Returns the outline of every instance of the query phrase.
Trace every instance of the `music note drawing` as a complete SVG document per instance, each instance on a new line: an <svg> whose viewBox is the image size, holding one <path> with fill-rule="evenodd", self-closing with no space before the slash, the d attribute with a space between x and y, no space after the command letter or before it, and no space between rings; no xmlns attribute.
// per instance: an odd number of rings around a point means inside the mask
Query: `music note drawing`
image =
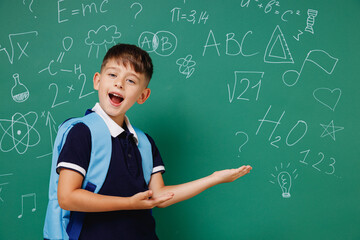
<svg viewBox="0 0 360 240"><path fill-rule="evenodd" d="M36 210L36 194L34 193L29 193L31 194L26 194L21 196L21 204L22 208L21 213L18 217L18 218L22 218L24 213L24 199L27 198L33 198L34 207L32 208L32 212L35 212Z"/></svg>
<svg viewBox="0 0 360 240"><path fill-rule="evenodd" d="M298 81L300 77L306 62L312 62L328 74L332 74L338 61L338 59L332 56L323 50L311 50L307 55L301 67L300 71L294 70L289 70L285 72L282 76L282 81L283 79L284 84L290 87L294 86Z"/></svg>

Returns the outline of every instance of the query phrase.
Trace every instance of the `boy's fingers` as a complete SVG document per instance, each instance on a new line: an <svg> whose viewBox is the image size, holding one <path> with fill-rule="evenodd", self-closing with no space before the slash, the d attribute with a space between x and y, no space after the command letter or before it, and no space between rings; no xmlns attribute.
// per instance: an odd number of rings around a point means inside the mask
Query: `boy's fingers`
<svg viewBox="0 0 360 240"><path fill-rule="evenodd" d="M246 165L242 166L239 168L237 169L242 170L252 170L252 167L249 165Z"/></svg>
<svg viewBox="0 0 360 240"><path fill-rule="evenodd" d="M152 194L152 191L150 190L147 191L139 193L139 195L138 195L140 199L146 200L150 198L151 198Z"/></svg>
<svg viewBox="0 0 360 240"><path fill-rule="evenodd" d="M158 203L161 203L169 200L173 198L174 194L172 193L168 193L160 196L156 199Z"/></svg>
<svg viewBox="0 0 360 240"><path fill-rule="evenodd" d="M151 198L153 193L151 190L148 190L147 193L148 198Z"/></svg>
<svg viewBox="0 0 360 240"><path fill-rule="evenodd" d="M251 169L252 171L252 167L248 165L246 166L244 165L237 169L238 170L238 174L241 176L248 174L250 171Z"/></svg>

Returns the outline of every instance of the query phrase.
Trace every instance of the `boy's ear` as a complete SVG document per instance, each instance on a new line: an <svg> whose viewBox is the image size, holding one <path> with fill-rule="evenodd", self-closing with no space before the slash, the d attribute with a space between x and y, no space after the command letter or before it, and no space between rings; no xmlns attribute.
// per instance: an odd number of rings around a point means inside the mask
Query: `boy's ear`
<svg viewBox="0 0 360 240"><path fill-rule="evenodd" d="M95 90L98 90L99 89L100 79L100 73L96 72L94 75L93 80L93 85Z"/></svg>
<svg viewBox="0 0 360 240"><path fill-rule="evenodd" d="M151 91L149 88L145 88L142 92L140 96L137 101L138 104L142 104L146 102L145 101L149 98Z"/></svg>

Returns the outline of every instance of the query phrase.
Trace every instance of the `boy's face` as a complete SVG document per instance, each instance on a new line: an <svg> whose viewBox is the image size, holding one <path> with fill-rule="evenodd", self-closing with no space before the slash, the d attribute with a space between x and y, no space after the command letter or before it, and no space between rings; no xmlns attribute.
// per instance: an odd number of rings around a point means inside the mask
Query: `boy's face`
<svg viewBox="0 0 360 240"><path fill-rule="evenodd" d="M129 63L126 65L120 64L114 59L109 59L107 63L103 68L100 73L95 73L93 81L94 81L94 89L98 91L100 107L118 124L122 126L126 112L130 109L135 102L141 104L146 101L150 94L150 90L147 86L147 81L144 74L135 72Z"/></svg>

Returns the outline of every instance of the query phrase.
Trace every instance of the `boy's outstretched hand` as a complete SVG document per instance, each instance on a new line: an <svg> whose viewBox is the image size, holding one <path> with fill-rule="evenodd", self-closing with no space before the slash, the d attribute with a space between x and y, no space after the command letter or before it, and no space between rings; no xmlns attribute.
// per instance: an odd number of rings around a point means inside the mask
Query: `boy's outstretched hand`
<svg viewBox="0 0 360 240"><path fill-rule="evenodd" d="M249 173L252 168L251 166L243 166L236 169L230 169L219 171L217 171L212 174L202 178L189 182L177 185L167 186L165 185L162 177L162 173L159 172L152 175L149 186L149 189L153 191L154 195L145 195L146 192L137 194L130 198L136 198L139 203L147 205L148 203L152 207L156 206L161 208L169 206L178 202L184 201L197 195L205 190L218 184L223 183L231 182ZM141 204L141 208L151 208L149 207L145 207Z"/></svg>
<svg viewBox="0 0 360 240"><path fill-rule="evenodd" d="M131 197L130 198L130 204L132 209L138 209L136 210L143 209L151 209L173 198L174 194L170 192L164 194L155 198L152 198L153 194L154 193L150 190L147 191L138 193Z"/></svg>
<svg viewBox="0 0 360 240"><path fill-rule="evenodd" d="M225 183L232 182L241 177L249 173L252 168L252 167L248 165L246 167L245 165L235 169L228 169L214 172L211 176L212 177L216 179L217 183Z"/></svg>

